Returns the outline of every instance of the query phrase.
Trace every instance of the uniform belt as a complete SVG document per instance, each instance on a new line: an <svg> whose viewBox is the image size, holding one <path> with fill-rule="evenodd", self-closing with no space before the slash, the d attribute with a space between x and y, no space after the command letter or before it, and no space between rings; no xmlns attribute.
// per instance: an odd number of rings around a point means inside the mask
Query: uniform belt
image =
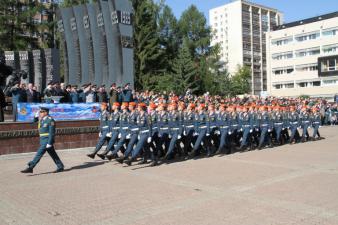
<svg viewBox="0 0 338 225"><path fill-rule="evenodd" d="M108 128L110 126L104 126L101 128Z"/></svg>
<svg viewBox="0 0 338 225"><path fill-rule="evenodd" d="M224 129L225 128L229 128L229 126L223 126L219 127Z"/></svg>
<svg viewBox="0 0 338 225"><path fill-rule="evenodd" d="M291 124L298 124L298 122L291 122Z"/></svg>
<svg viewBox="0 0 338 225"><path fill-rule="evenodd" d="M114 127L113 130L117 130L121 128L118 127Z"/></svg>
<svg viewBox="0 0 338 225"><path fill-rule="evenodd" d="M39 133L40 137L47 136L49 136L49 133L40 133L40 135Z"/></svg>
<svg viewBox="0 0 338 225"><path fill-rule="evenodd" d="M322 122L312 122L315 124L320 124Z"/></svg>
<svg viewBox="0 0 338 225"><path fill-rule="evenodd" d="M139 128L134 128L132 129L130 130L132 131L139 131Z"/></svg>
<svg viewBox="0 0 338 225"><path fill-rule="evenodd" d="M243 127L251 127L251 125L243 125Z"/></svg>
<svg viewBox="0 0 338 225"><path fill-rule="evenodd" d="M216 128L216 126L212 126L210 127L211 129Z"/></svg>
<svg viewBox="0 0 338 225"><path fill-rule="evenodd" d="M273 123L276 125L282 125L284 123Z"/></svg>
<svg viewBox="0 0 338 225"><path fill-rule="evenodd" d="M172 128L172 130L179 130L181 128Z"/></svg>
<svg viewBox="0 0 338 225"><path fill-rule="evenodd" d="M262 126L268 126L270 124L262 124Z"/></svg>
<svg viewBox="0 0 338 225"><path fill-rule="evenodd" d="M233 127L237 127L239 125L237 124L233 125L231 126Z"/></svg>
<svg viewBox="0 0 338 225"><path fill-rule="evenodd" d="M165 128L159 128L162 130L168 130L170 128L167 127L163 127Z"/></svg>
<svg viewBox="0 0 338 225"><path fill-rule="evenodd" d="M186 128L193 128L195 126L192 125L188 125L190 126L186 126Z"/></svg>
<svg viewBox="0 0 338 225"><path fill-rule="evenodd" d="M129 129L129 127L122 127L123 130L125 130Z"/></svg>
<svg viewBox="0 0 338 225"><path fill-rule="evenodd" d="M143 134L144 133L148 133L150 131L148 130L144 130L139 133Z"/></svg>
<svg viewBox="0 0 338 225"><path fill-rule="evenodd" d="M304 121L304 123L309 123L311 121Z"/></svg>
<svg viewBox="0 0 338 225"><path fill-rule="evenodd" d="M204 129L202 128L207 128L207 126L200 126L199 128Z"/></svg>

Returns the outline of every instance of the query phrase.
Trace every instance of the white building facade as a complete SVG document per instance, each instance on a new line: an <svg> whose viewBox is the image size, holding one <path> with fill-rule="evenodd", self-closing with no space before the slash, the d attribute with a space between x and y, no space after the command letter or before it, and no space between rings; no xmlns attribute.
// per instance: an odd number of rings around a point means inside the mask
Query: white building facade
<svg viewBox="0 0 338 225"><path fill-rule="evenodd" d="M256 4L242 0L237 0L219 7L209 10L209 17L210 25L214 33L214 36L211 45L219 44L221 48L221 60L225 63L226 67L231 74L234 74L237 70L238 65L242 66L245 65L251 68L251 78L250 82L252 93L258 95L267 90L267 76L266 67L267 63L266 58L266 32L279 25L282 23L282 14L278 10Z"/></svg>
<svg viewBox="0 0 338 225"><path fill-rule="evenodd" d="M330 98L338 93L338 12L328 14L286 24L279 26L273 31L267 33L268 81L268 94L275 96L281 96L296 97L302 95L308 95L314 97L325 97Z"/></svg>

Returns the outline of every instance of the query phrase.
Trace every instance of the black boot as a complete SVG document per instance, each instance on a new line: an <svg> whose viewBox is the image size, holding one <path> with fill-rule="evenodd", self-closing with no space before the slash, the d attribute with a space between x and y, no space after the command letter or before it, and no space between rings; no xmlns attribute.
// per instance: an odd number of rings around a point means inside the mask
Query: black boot
<svg viewBox="0 0 338 225"><path fill-rule="evenodd" d="M88 157L92 159L94 159L96 154L95 153L91 153L86 155L88 156Z"/></svg>
<svg viewBox="0 0 338 225"><path fill-rule="evenodd" d="M34 168L28 167L27 168L21 171L21 173L33 173L33 169Z"/></svg>
<svg viewBox="0 0 338 225"><path fill-rule="evenodd" d="M52 173L59 173L64 171L64 168L59 168Z"/></svg>
<svg viewBox="0 0 338 225"><path fill-rule="evenodd" d="M133 160L132 158L130 159L126 160L123 162L129 166L133 165L132 164Z"/></svg>
<svg viewBox="0 0 338 225"><path fill-rule="evenodd" d="M123 162L125 159L125 157L122 157L118 158L115 160L121 164L123 164Z"/></svg>
<svg viewBox="0 0 338 225"><path fill-rule="evenodd" d="M97 156L103 160L105 159L105 155L103 154L97 154Z"/></svg>

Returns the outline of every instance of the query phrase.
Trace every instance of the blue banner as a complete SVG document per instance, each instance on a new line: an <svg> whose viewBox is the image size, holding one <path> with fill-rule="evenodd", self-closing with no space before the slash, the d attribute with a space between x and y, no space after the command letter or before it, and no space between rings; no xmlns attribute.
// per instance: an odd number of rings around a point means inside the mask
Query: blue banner
<svg viewBox="0 0 338 225"><path fill-rule="evenodd" d="M68 104L38 103L37 104L33 103L17 103L17 121L26 122L30 122L34 120L34 116L37 111L39 111L40 107L44 107L49 108L49 113L56 121L71 120L98 120L100 113L100 103L84 103Z"/></svg>

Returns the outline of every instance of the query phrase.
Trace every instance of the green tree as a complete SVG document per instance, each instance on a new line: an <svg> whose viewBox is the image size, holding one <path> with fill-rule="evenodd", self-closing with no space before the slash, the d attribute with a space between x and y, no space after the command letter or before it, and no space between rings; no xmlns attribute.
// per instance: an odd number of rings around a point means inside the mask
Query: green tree
<svg viewBox="0 0 338 225"><path fill-rule="evenodd" d="M199 86L198 81L196 78L197 74L197 70L195 62L193 60L189 50L188 43L187 41L183 41L183 44L180 49L178 54L177 59L174 60L173 67L172 79L174 86L174 91L179 94L182 94L186 92L186 90L190 89L193 93L197 93L199 89Z"/></svg>
<svg viewBox="0 0 338 225"><path fill-rule="evenodd" d="M178 51L180 44L179 29L177 20L172 11L170 7L166 5L163 5L163 8L160 4L160 9L158 17L158 27L159 39L159 43L161 47L165 52L165 58L166 62L164 66L167 71L171 71L171 67L173 60L177 57Z"/></svg>
<svg viewBox="0 0 338 225"><path fill-rule="evenodd" d="M231 77L231 94L234 95L241 95L246 94L250 92L250 85L249 80L251 77L251 70L249 67L245 66L238 66L236 73Z"/></svg>
<svg viewBox="0 0 338 225"><path fill-rule="evenodd" d="M152 0L132 0L132 4L134 9L134 57L135 79L135 87L138 89L147 89L152 90L154 87L154 79L153 77L161 73L166 72L163 70L164 56L164 52L161 48L158 34L157 21L157 17L159 9L158 5L154 4Z"/></svg>
<svg viewBox="0 0 338 225"><path fill-rule="evenodd" d="M207 25L207 21L203 13L199 11L195 5L191 5L188 9L183 12L180 18L179 23L180 36L188 41L188 45L191 54L195 60L200 58L202 56L208 54L210 44L211 36L211 28Z"/></svg>
<svg viewBox="0 0 338 225"><path fill-rule="evenodd" d="M39 48L38 37L40 36L39 29L39 24L35 23L33 18L36 14L44 9L43 5L39 4L38 1L28 1L6 0L0 0L0 49L5 50L25 50L29 47L34 48Z"/></svg>

